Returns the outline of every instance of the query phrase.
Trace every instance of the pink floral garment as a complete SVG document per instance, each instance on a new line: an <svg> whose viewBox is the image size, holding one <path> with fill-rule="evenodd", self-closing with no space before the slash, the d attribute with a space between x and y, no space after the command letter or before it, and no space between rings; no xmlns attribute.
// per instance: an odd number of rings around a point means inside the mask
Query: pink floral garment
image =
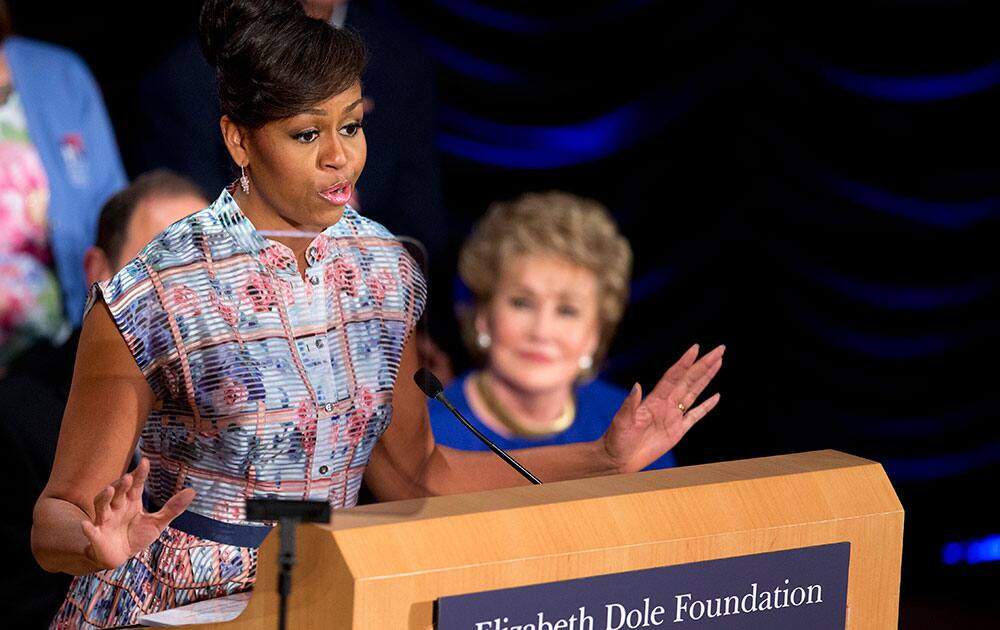
<svg viewBox="0 0 1000 630"><path fill-rule="evenodd" d="M52 260L49 248L46 216L49 199L48 183L40 158L30 141L24 114L19 97L15 91L0 107L0 369L5 368L14 357L39 339L56 341L67 332L68 325L64 318L58 284L52 266Z"/></svg>

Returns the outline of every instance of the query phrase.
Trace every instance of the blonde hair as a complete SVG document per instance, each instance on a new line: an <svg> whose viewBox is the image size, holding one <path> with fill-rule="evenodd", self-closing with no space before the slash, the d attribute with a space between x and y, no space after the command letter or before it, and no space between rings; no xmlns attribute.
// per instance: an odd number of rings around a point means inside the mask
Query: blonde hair
<svg viewBox="0 0 1000 630"><path fill-rule="evenodd" d="M527 193L512 201L493 203L463 245L459 255L458 266L459 275L474 296L477 308L488 304L492 299L504 266L511 256L526 255L556 256L592 271L598 279L598 315L600 331L600 343L593 360L596 366L604 356L627 304L632 263L632 250L627 240L620 233L608 210L600 202L559 191ZM472 317L463 317L463 333L467 345L472 353L481 357L482 352L475 343L475 334Z"/></svg>

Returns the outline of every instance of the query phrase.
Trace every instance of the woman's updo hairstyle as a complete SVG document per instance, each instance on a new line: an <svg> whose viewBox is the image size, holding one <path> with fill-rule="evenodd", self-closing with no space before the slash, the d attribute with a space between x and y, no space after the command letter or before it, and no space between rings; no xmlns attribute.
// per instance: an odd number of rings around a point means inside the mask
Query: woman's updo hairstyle
<svg viewBox="0 0 1000 630"><path fill-rule="evenodd" d="M334 28L324 21L308 17L299 0L205 0L200 17L200 43L206 58L217 70L217 80L222 113L241 126L256 129L271 121L298 115L347 89L361 78L366 59L365 48L359 36L347 30Z"/></svg>

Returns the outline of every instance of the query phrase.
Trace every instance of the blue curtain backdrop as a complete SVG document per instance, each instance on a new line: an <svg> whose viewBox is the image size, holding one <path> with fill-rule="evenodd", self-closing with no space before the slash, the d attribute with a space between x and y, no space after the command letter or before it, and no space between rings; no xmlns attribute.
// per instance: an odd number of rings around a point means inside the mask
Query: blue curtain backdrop
<svg viewBox="0 0 1000 630"><path fill-rule="evenodd" d="M647 386L692 342L728 344L727 364L718 382L723 404L677 449L681 462L694 463L822 448L840 449L883 462L907 509L903 602L929 597L963 598L996 583L999 522L990 514L1000 465L1000 404L996 381L1000 191L1000 45L994 1L756 2L713 0L692 3L614 0L575 4L479 0L368 0L369 7L398 19L434 60L439 80L439 146L453 252L489 202L530 190L561 188L600 199L611 208L637 252L632 302L606 367L606 376L627 386L636 378ZM22 31L69 45L86 55L105 87L127 157L141 141L130 129L135 74L155 59L196 11L197 1L159 6L161 25L123 29L89 4L67 3L54 13L33 2L10 2ZM109 3L124 15L135 15L135 5ZM451 299L440 285L437 300ZM454 352L457 339L441 340Z"/></svg>

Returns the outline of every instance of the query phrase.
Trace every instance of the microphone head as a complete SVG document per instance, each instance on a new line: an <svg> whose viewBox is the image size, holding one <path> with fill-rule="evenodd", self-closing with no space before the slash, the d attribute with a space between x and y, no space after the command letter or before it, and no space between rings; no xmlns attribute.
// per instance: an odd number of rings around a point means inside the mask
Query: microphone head
<svg viewBox="0 0 1000 630"><path fill-rule="evenodd" d="M417 385L426 396L430 398L436 398L443 390L443 386L437 377L429 370L425 368L419 368L414 375L414 380Z"/></svg>

